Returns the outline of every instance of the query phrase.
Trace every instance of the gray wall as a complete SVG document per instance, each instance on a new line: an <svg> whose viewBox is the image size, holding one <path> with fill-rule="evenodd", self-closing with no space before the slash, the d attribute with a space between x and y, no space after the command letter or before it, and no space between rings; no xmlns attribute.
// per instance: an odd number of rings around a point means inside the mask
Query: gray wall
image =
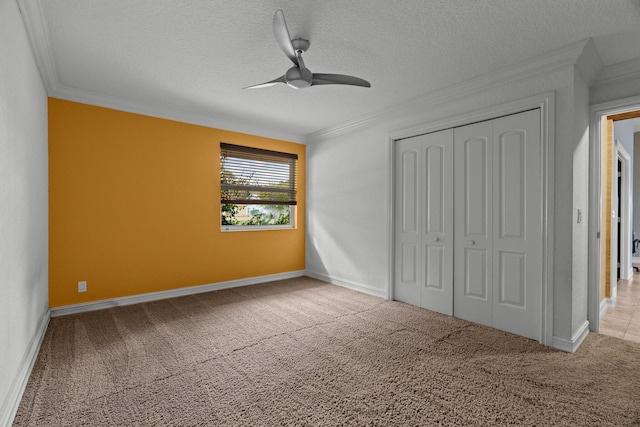
<svg viewBox="0 0 640 427"><path fill-rule="evenodd" d="M19 11L14 0L2 0L0 4L0 426L7 425L13 418L20 392L30 368L29 364L39 342L39 338L48 318L48 212L47 97L35 63Z"/></svg>
<svg viewBox="0 0 640 427"><path fill-rule="evenodd" d="M623 120L614 122L614 139L619 140L631 157L632 161L632 167L633 169L634 146L634 127L633 120Z"/></svg>
<svg viewBox="0 0 640 427"><path fill-rule="evenodd" d="M589 181L589 121L590 117L589 94L588 86L579 73L575 72L573 86L573 123L571 145L574 145L573 164L573 207L570 218L573 230L572 263L572 272L571 309L572 313L571 328L572 334L579 330L586 320L588 312L588 235ZM577 209L582 210L582 222L577 222ZM565 193L556 193L556 197L562 197ZM563 165L557 165L557 169Z"/></svg>

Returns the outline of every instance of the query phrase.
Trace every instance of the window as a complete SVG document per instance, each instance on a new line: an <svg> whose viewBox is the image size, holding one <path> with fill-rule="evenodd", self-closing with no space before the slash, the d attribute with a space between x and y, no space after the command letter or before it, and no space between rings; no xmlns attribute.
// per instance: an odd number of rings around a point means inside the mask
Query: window
<svg viewBox="0 0 640 427"><path fill-rule="evenodd" d="M221 226L226 230L235 230L253 228L293 228L293 211L296 204L296 165L298 156L293 154L221 143L220 170L221 196Z"/></svg>

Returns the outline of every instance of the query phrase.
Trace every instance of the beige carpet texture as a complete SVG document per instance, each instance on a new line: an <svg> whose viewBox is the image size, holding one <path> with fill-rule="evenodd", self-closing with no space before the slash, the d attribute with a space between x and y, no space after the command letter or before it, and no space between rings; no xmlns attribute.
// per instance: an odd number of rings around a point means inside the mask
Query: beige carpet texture
<svg viewBox="0 0 640 427"><path fill-rule="evenodd" d="M451 426L563 426L640 426L640 344L591 333L574 355L548 348L531 340L397 302L388 301L305 277L54 318L52 318L13 425L18 426Z"/></svg>

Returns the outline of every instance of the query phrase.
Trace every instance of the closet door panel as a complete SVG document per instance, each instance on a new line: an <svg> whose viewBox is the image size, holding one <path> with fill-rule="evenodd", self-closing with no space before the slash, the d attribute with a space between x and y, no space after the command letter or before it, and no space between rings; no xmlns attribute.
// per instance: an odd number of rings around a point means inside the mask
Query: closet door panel
<svg viewBox="0 0 640 427"><path fill-rule="evenodd" d="M425 287L430 288L434 290L441 291L444 289L443 276L445 258L444 260L443 247L441 246L429 245L425 247L426 260L425 258L426 274L426 278Z"/></svg>
<svg viewBox="0 0 640 427"><path fill-rule="evenodd" d="M465 248L464 270L463 295L467 298L476 298L482 301L488 301L488 290L491 286L487 282L488 277L487 272L488 265L487 261L488 251L484 249L477 249ZM459 313L461 307L456 307Z"/></svg>
<svg viewBox="0 0 640 427"><path fill-rule="evenodd" d="M410 242L408 243L404 242L401 246L401 274L400 279L401 283L414 287L416 287L419 279L418 260L418 245Z"/></svg>
<svg viewBox="0 0 640 427"><path fill-rule="evenodd" d="M541 336L542 258L542 196L540 120L539 109L526 112L494 120L494 229L493 258L496 275L494 285L494 314L493 327L538 340Z"/></svg>
<svg viewBox="0 0 640 427"><path fill-rule="evenodd" d="M419 148L412 147L402 152L401 157L401 170L400 191L401 197L400 201L401 211L401 232L413 236L417 239L419 236L419 202L418 195L420 183L420 175L419 158L420 152Z"/></svg>
<svg viewBox="0 0 640 427"><path fill-rule="evenodd" d="M415 305L452 316L453 305L453 130L448 130L410 138L396 142L396 196L395 207L396 225L394 299Z"/></svg>
<svg viewBox="0 0 640 427"><path fill-rule="evenodd" d="M453 131L450 129L430 134L423 135L424 159L424 200L423 231L422 235L424 263L424 281L421 294L421 307L449 315L453 315L453 157Z"/></svg>
<svg viewBox="0 0 640 427"><path fill-rule="evenodd" d="M493 281L492 238L492 178L492 122L482 122L454 129L455 169L455 186L454 227L455 231L454 258L455 283L454 290L454 316L485 325L492 325Z"/></svg>
<svg viewBox="0 0 640 427"><path fill-rule="evenodd" d="M396 176L395 231L396 235L395 250L395 262L394 299L416 305L420 303L420 284L422 280L422 273L420 264L421 256L420 202L422 161L421 154L422 150L421 143L416 137L397 142L396 149Z"/></svg>
<svg viewBox="0 0 640 427"><path fill-rule="evenodd" d="M522 253L517 253L500 251L497 255L498 257L498 282L497 303L503 305L508 305L518 308L525 308L525 286L526 282L525 275L526 256Z"/></svg>

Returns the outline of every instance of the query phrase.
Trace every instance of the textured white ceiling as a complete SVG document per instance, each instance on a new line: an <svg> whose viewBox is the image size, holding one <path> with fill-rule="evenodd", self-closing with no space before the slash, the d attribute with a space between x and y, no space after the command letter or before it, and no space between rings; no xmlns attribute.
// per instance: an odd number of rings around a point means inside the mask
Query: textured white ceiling
<svg viewBox="0 0 640 427"><path fill-rule="evenodd" d="M291 1L151 0L19 0L22 8L36 10L40 13L23 13L41 63L48 61L55 75L49 89L52 96L83 99L106 99L114 105L125 104L176 111L186 116L210 117L222 127L253 129L262 134L302 136L357 118L366 116L414 98L505 67L592 36L605 66L640 57L640 6L638 0L408 0ZM292 65L276 44L272 30L273 13L283 8L291 36L307 38L312 43L304 59L311 71L356 75L371 82L372 89L342 86L319 86L297 91L284 85L247 91L243 87L280 77Z"/></svg>

